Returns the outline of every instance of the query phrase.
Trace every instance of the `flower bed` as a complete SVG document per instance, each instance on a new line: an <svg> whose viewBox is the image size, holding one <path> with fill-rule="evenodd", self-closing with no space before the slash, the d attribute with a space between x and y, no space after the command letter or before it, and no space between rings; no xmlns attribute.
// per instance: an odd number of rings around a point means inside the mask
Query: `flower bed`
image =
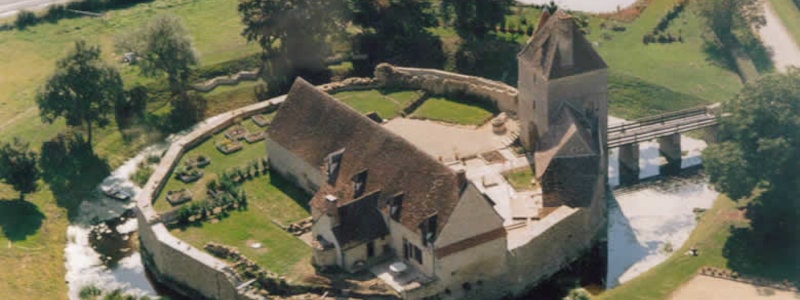
<svg viewBox="0 0 800 300"><path fill-rule="evenodd" d="M230 140L235 141L243 139L248 133L246 129L240 125L236 125L225 131L225 137L229 139Z"/></svg>
<svg viewBox="0 0 800 300"><path fill-rule="evenodd" d="M166 200L173 206L175 206L192 200L192 192L184 188L184 189L168 191L167 193Z"/></svg>
<svg viewBox="0 0 800 300"><path fill-rule="evenodd" d="M263 115L259 114L260 115L255 115L251 117L252 121L257 125L260 127L264 127L270 124L269 120Z"/></svg>
<svg viewBox="0 0 800 300"><path fill-rule="evenodd" d="M244 147L243 146L240 142L236 141L228 140L226 138L226 140L217 144L216 147L218 150L224 154L230 154L240 150Z"/></svg>
<svg viewBox="0 0 800 300"><path fill-rule="evenodd" d="M180 171L176 173L176 178L177 178L183 182L186 183L192 182L197 180L203 176L203 171L199 170L194 167L190 165L187 165Z"/></svg>
<svg viewBox="0 0 800 300"><path fill-rule="evenodd" d="M187 166L202 168L206 166L211 162L209 158L204 155L196 155L198 156L191 157L186 159L185 164Z"/></svg>
<svg viewBox="0 0 800 300"><path fill-rule="evenodd" d="M245 136L245 140L249 143L253 143L264 140L266 136L266 132L262 131L257 132L249 133Z"/></svg>

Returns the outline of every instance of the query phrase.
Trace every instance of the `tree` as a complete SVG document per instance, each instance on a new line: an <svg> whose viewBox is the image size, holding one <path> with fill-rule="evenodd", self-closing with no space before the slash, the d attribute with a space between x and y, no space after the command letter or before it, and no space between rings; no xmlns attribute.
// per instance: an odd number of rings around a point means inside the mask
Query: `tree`
<svg viewBox="0 0 800 300"><path fill-rule="evenodd" d="M735 199L750 196L754 198L748 203L746 216L750 219L750 227L735 229L723 252L729 260L729 265L738 271L757 272L770 271L763 276L783 276L796 273L800 259L796 254L800 249L800 228L797 223L800 218L800 200L797 196L800 190L800 110L800 69L791 69L785 74L771 74L763 77L754 84L749 84L734 98L725 103L724 109L728 116L721 119L720 130L721 144L708 146L703 152L704 167L714 187Z"/></svg>
<svg viewBox="0 0 800 300"><path fill-rule="evenodd" d="M324 60L331 52L328 41L344 30L345 24L344 14L346 10L345 3L341 0L243 0L239 2L238 9L245 27L242 34L250 42L256 42L262 47L262 59L264 63L264 75L269 79L273 77L279 77L286 82L292 82L287 79L297 74L308 76L313 82L316 76L325 70Z"/></svg>
<svg viewBox="0 0 800 300"><path fill-rule="evenodd" d="M85 41L76 41L74 50L56 63L56 71L47 81L36 97L37 102L42 120L49 123L60 117L65 117L68 126L74 126L85 124L87 128L88 144L91 145L92 139L92 126L95 122L101 128L106 126L109 122L108 117L112 110L113 103L124 96L122 80L117 70L105 64L100 58L101 52L99 46L88 46Z"/></svg>
<svg viewBox="0 0 800 300"><path fill-rule="evenodd" d="M117 41L117 47L123 50L135 52L139 56L137 63L143 75L154 78L166 75L170 90L173 95L179 95L185 98L185 91L192 72L192 69L198 62L190 37L178 18L171 15L164 14L155 17L140 30L119 37Z"/></svg>
<svg viewBox="0 0 800 300"><path fill-rule="evenodd" d="M459 35L463 38L470 38L475 37L480 38L484 37L486 33L497 25L505 22L505 17L508 13L510 8L513 4L513 0L442 0L440 9L445 20L453 20L454 26Z"/></svg>
<svg viewBox="0 0 800 300"><path fill-rule="evenodd" d="M20 200L24 200L24 195L36 191L38 186L37 182L40 177L40 172L36 165L37 159L37 154L29 149L29 144L20 140L15 137L12 142L3 144L0 148L0 178L20 193Z"/></svg>
<svg viewBox="0 0 800 300"><path fill-rule="evenodd" d="M441 67L441 63L445 60L441 45L441 41L425 29L437 25L437 21L432 12L430 1L414 0L392 0L388 1L376 0L349 0L353 24L362 27L362 32L353 40L354 48L359 52L368 56L368 63L364 66L359 67L362 72L371 72L377 63L384 62L409 66L432 67Z"/></svg>
<svg viewBox="0 0 800 300"><path fill-rule="evenodd" d="M739 28L749 30L750 26L758 27L764 25L765 21L762 8L759 0L701 0L697 1L699 15L705 19L707 25L721 40L724 44L730 42L733 37L733 30Z"/></svg>

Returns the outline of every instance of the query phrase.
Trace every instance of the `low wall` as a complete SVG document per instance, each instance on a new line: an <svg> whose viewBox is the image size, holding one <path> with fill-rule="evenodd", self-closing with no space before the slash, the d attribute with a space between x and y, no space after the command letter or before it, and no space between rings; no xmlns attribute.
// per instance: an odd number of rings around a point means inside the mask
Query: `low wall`
<svg viewBox="0 0 800 300"><path fill-rule="evenodd" d="M222 85L235 85L242 81L250 81L258 79L258 73L257 69L252 71L241 71L235 74L226 76L221 76L213 78L204 82L195 84L191 86L194 90L202 92L209 92L216 88L217 86Z"/></svg>
<svg viewBox="0 0 800 300"><path fill-rule="evenodd" d="M381 86L390 87L398 87L424 90L433 95L454 96L452 97L466 96L486 101L497 107L502 112L517 113L517 89L501 82L491 80L433 69L410 68L398 67L383 63L377 66L375 70L375 78Z"/></svg>
<svg viewBox="0 0 800 300"><path fill-rule="evenodd" d="M285 99L285 95L215 116L197 125L191 132L172 143L152 175L136 198L138 227L141 250L144 264L155 276L158 281L193 299L261 299L251 288L236 289L241 283L227 265L208 254L172 236L166 228L164 220L152 206L152 201L169 178L172 170L185 152L214 134L237 121L257 114L276 109Z"/></svg>

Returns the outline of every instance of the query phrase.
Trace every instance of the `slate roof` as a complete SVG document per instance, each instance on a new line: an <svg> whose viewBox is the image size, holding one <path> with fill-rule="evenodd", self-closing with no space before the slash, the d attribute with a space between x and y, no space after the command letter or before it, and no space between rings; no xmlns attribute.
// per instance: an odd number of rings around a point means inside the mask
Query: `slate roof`
<svg viewBox="0 0 800 300"><path fill-rule="evenodd" d="M550 129L542 138L538 144L538 148L534 155L536 174L537 178L541 178L553 160L560 157L575 157L599 155L598 147L589 131L577 115L575 111L568 106L563 106L558 119L551 125Z"/></svg>
<svg viewBox="0 0 800 300"><path fill-rule="evenodd" d="M378 208L378 202L381 196L380 192L376 191L359 198L344 205L338 207L340 219L340 225L334 228L333 232L342 248L346 248L350 245L360 244L366 242L388 235L389 231Z"/></svg>
<svg viewBox="0 0 800 300"><path fill-rule="evenodd" d="M549 80L595 70L608 68L601 57L596 53L591 44L583 35L572 17L559 9L551 16L547 11L543 14L535 33L518 54L518 60L528 65L544 78ZM560 64L561 56L558 46L560 39L571 39L572 43L574 64L570 67L565 67Z"/></svg>
<svg viewBox="0 0 800 300"><path fill-rule="evenodd" d="M399 222L411 231L419 233L419 224L431 215L438 215L437 233L441 231L459 200L461 189L456 175L453 171L400 137L303 80L297 78L268 130L270 138L310 165L324 170L324 159L329 153L345 148L341 158L338 177L333 185L325 183L311 200L312 213L325 210L325 195L334 195L339 199L337 204L341 207L353 201L353 176L364 170L368 170L364 195L380 191L377 202L379 209L388 214L387 200L398 193L404 194Z"/></svg>

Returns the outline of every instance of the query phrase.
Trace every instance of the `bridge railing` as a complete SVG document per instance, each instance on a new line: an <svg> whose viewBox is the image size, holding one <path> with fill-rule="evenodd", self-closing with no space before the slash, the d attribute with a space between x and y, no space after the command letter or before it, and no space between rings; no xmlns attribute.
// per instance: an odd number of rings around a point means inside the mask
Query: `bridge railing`
<svg viewBox="0 0 800 300"><path fill-rule="evenodd" d="M608 133L619 132L625 132L625 131L651 125L664 123L685 118L703 115L714 114L710 110L711 106L704 106L700 107L696 107L662 114L640 118L633 121L613 125L608 127Z"/></svg>
<svg viewBox="0 0 800 300"><path fill-rule="evenodd" d="M609 148L613 148L628 144L641 142L673 134L681 133L714 125L718 122L716 118L709 118L707 119L703 119L690 123L677 123L671 126L664 126L650 131L644 132L624 133L624 131L617 132L615 135L609 134L608 143L607 142Z"/></svg>

